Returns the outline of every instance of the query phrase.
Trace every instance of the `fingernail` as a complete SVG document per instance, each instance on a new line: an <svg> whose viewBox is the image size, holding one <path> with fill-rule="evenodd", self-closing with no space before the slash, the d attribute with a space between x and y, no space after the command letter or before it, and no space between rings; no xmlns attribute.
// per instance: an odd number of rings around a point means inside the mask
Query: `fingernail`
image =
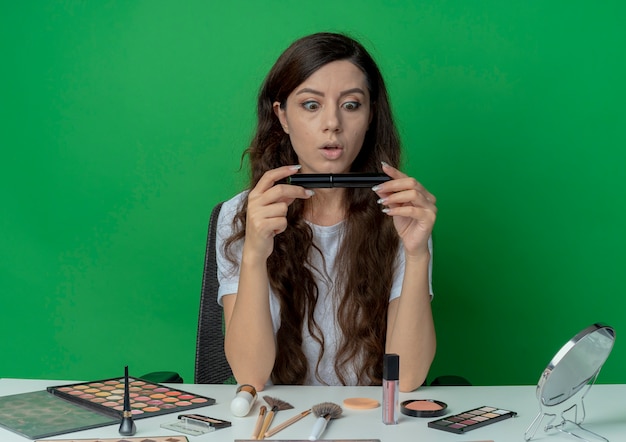
<svg viewBox="0 0 626 442"><path fill-rule="evenodd" d="M295 165L288 167L292 170L297 170L301 169L302 166L300 165Z"/></svg>
<svg viewBox="0 0 626 442"><path fill-rule="evenodd" d="M312 196L316 194L315 193L313 190L307 189L306 188L305 192L308 196Z"/></svg>
<svg viewBox="0 0 626 442"><path fill-rule="evenodd" d="M375 192L379 191L382 187L382 185L378 184L380 185L377 185L373 187L372 188L373 191Z"/></svg>
<svg viewBox="0 0 626 442"><path fill-rule="evenodd" d="M381 210L383 211L381 212L385 213L389 213L390 209L389 208L385 208Z"/></svg>
<svg viewBox="0 0 626 442"><path fill-rule="evenodd" d="M381 161L381 163L383 167L385 166L389 166L389 164L387 162L383 161Z"/></svg>
<svg viewBox="0 0 626 442"><path fill-rule="evenodd" d="M381 198L377 200L378 205L379 204L383 204L386 203L387 199L385 198Z"/></svg>

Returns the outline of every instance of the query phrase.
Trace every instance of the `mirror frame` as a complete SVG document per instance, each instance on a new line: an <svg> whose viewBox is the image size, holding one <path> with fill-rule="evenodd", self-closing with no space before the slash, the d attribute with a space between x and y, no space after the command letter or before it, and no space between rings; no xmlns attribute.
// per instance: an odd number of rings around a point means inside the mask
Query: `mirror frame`
<svg viewBox="0 0 626 442"><path fill-rule="evenodd" d="M606 441L607 439L580 426L585 419L584 398L591 387L595 382L601 369L612 350L615 340L615 329L599 322L584 329L578 333L561 347L541 374L536 391L536 395L539 402L540 411L524 434L526 442L532 439L541 423L546 416L551 418L545 426L543 431L557 430L587 441L587 439L564 428L568 422L583 431ZM561 390L555 388L555 393L560 393L546 399L545 394L564 370L566 374L560 376L567 381L570 381L573 385L560 386ZM557 412L545 412L544 408L561 408L561 422L553 423L557 418ZM585 355L585 363L589 362L592 365L576 365L576 357L581 355ZM588 387L580 397L573 400L571 405L565 404L569 399L574 398L586 386ZM587 357L593 350L596 350L591 360ZM577 414L580 400L581 416ZM573 413L573 419L565 415ZM594 342L593 338L600 336ZM580 354L582 348L585 352ZM579 373L574 371L580 369ZM573 352L578 349L578 353ZM549 379L553 379L552 384Z"/></svg>

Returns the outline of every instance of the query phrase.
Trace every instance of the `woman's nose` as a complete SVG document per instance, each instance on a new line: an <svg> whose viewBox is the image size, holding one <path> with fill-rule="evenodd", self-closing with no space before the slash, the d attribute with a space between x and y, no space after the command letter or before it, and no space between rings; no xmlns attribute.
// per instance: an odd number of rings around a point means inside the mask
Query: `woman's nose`
<svg viewBox="0 0 626 442"><path fill-rule="evenodd" d="M341 121L340 110L334 107L327 107L324 112L324 131L337 132L341 130Z"/></svg>

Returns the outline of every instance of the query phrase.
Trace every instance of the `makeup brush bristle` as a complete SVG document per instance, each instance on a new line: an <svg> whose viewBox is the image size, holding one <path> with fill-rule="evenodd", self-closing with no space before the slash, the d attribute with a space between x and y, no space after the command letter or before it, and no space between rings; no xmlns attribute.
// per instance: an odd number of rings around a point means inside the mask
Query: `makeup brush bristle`
<svg viewBox="0 0 626 442"><path fill-rule="evenodd" d="M265 401L273 410L278 411L284 410L293 409L292 405L282 400L273 397L267 396L262 397Z"/></svg>
<svg viewBox="0 0 626 442"><path fill-rule="evenodd" d="M317 417L322 417L327 419L335 419L339 417L342 413L342 408L338 405L334 403L330 402L324 402L313 406L312 409L313 414Z"/></svg>

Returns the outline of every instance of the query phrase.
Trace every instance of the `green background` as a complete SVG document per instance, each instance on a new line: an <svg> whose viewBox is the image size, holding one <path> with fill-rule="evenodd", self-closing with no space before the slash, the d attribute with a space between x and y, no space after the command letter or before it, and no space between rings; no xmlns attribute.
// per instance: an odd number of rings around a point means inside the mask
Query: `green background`
<svg viewBox="0 0 626 442"><path fill-rule="evenodd" d="M475 384L533 384L556 351L578 331L597 321L615 326L619 338L598 382L626 383L626 351L620 336L626 332L625 265L626 93L626 3L619 1L313 1L2 1L0 8L0 189L0 377L90 380L121 375L127 363L134 375L159 370L175 370L192 382L198 306L208 216L213 205L239 191L247 173L239 171L240 155L252 135L257 88L277 56L295 38L317 31L344 31L360 39L378 60L388 83L405 150L403 170L416 177L438 197L439 214L434 233L434 308L439 348L430 375L462 373Z"/></svg>

